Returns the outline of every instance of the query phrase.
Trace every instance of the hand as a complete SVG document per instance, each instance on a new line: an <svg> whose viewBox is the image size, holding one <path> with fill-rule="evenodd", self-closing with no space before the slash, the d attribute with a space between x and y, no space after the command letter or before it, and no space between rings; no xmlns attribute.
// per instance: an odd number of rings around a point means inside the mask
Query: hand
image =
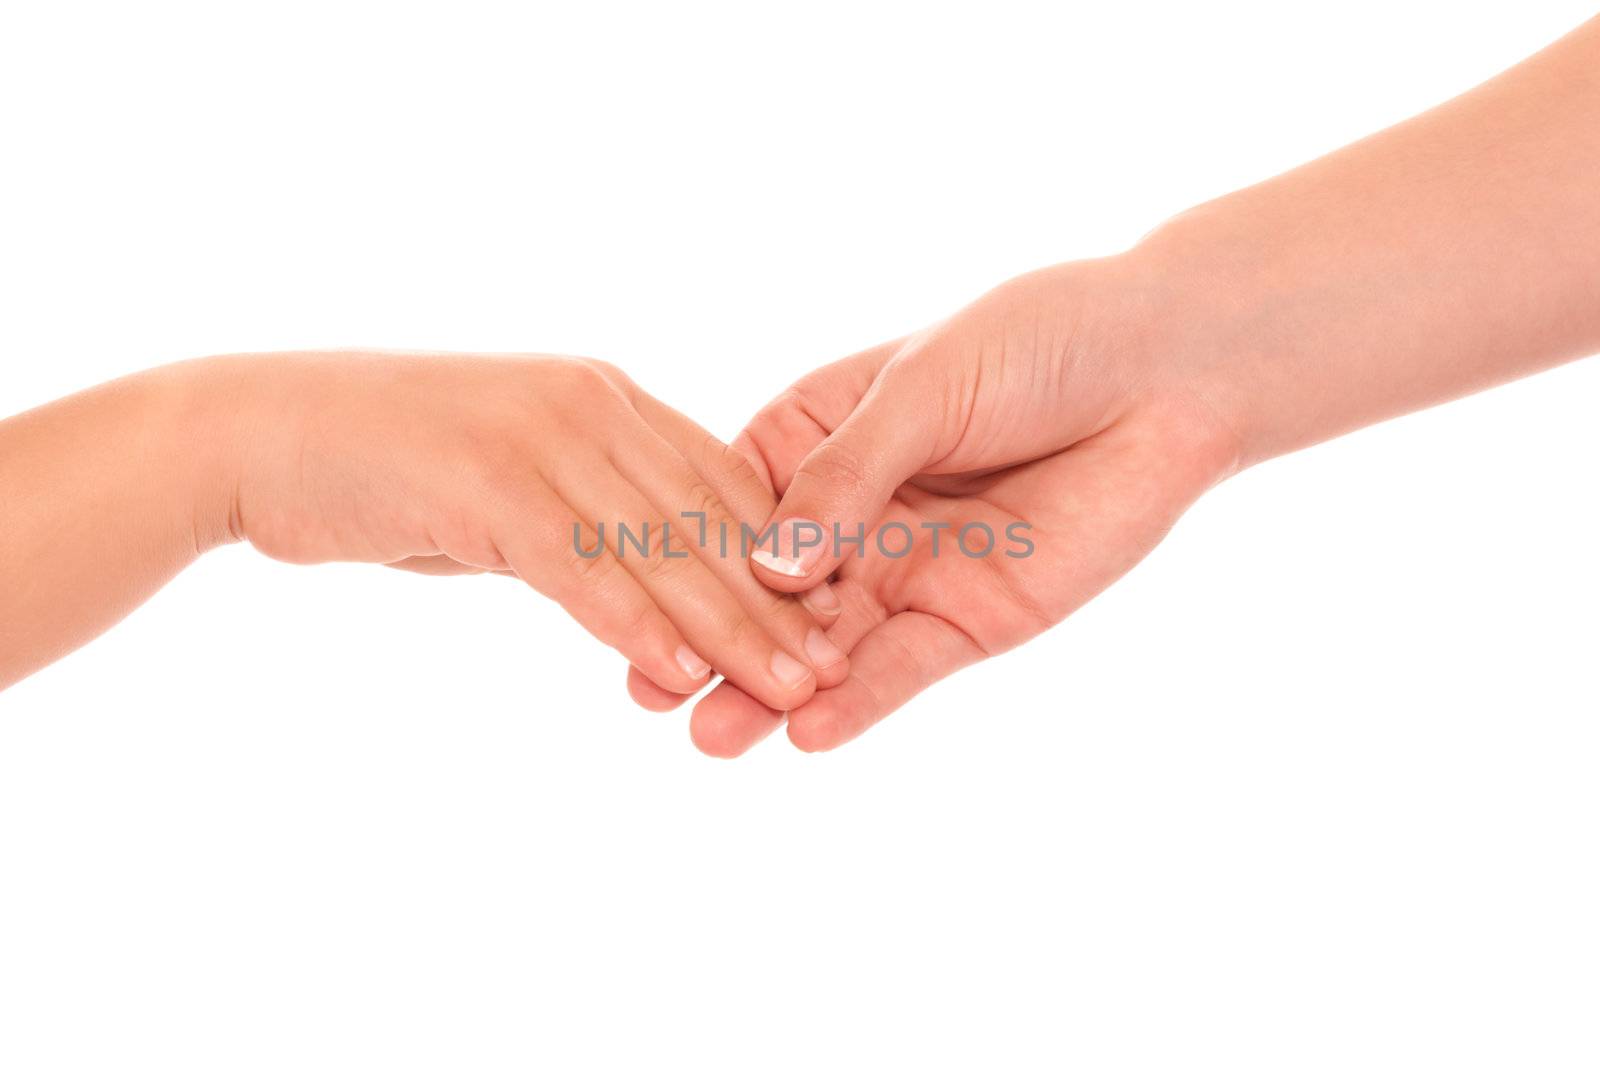
<svg viewBox="0 0 1600 1071"><path fill-rule="evenodd" d="M1024 275L921 334L806 377L753 421L738 445L765 464L781 500L779 546L756 562L759 576L780 591L804 591L837 569L846 612L830 634L853 654L851 678L790 713L790 736L804 748L838 745L941 675L1038 632L1082 603L1140 558L1202 490L1241 467L1592 352L1599 343L1600 206L1591 182L1600 156L1599 20L1592 21L1521 65L1431 112L1273 179L1190 210L1161 226L1129 254ZM1019 514L1038 528L1037 552L1023 560L988 557L987 567L915 554L901 563L840 558L832 532L901 515L975 517L990 511ZM713 751L735 754L777 722L730 688L719 687L695 711L696 739Z"/></svg>
<svg viewBox="0 0 1600 1071"><path fill-rule="evenodd" d="M737 555L720 556L715 542L700 547L695 524L681 519L681 511L701 511L712 531L755 501L758 519L770 499L750 464L608 366L582 359L369 354L243 356L198 363L197 370L235 401L238 466L228 528L271 557L293 562L377 561L429 573L510 572L558 601L597 638L620 651L652 684L675 695L697 691L714 668L771 707L793 707L846 676L847 664L798 601L764 590ZM646 550L621 542L618 524L645 538ZM575 525L587 554L576 551Z"/></svg>
<svg viewBox="0 0 1600 1071"><path fill-rule="evenodd" d="M1216 441L1215 453L1227 452L1229 432L1208 406L1198 363L1155 343L1162 296L1154 268L1133 256L1065 264L1012 279L935 326L808 375L759 414L740 441L746 453L792 461L773 520L782 536L777 551L752 554L762 580L781 591L803 591L842 563L831 534L875 523L900 487L913 478L930 491L965 490L974 477L1078 447L1121 425L1176 424L1189 436Z"/></svg>
<svg viewBox="0 0 1600 1071"><path fill-rule="evenodd" d="M791 576L792 552L758 569L772 586L795 591L835 571L832 594L841 607L829 637L852 656L850 676L788 712L789 736L803 750L823 750L849 740L948 673L1037 636L1106 587L1153 548L1192 501L1233 467L1233 441L1176 362L1158 363L1141 345L1148 334L1139 293L1126 285L1125 264L1104 261L1070 265L1014 280L934 328L827 366L803 378L759 414L735 443L784 499L775 516L786 528L799 516L850 531L867 522L866 552L815 555ZM784 716L725 681L698 704L690 724L696 744L713 755L738 755L779 725ZM916 536L911 552L897 559L879 551L876 535L898 523ZM961 528L973 524L973 552L986 530L997 538L989 553L971 558L956 543ZM662 706L682 701L652 691L635 674L629 679L636 698ZM1001 535L1022 521L1031 553ZM941 525L937 553L929 525Z"/></svg>

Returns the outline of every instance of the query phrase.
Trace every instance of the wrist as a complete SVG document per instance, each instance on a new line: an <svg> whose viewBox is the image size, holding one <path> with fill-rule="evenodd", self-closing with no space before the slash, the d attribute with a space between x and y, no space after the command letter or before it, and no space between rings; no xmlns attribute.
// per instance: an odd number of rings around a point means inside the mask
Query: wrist
<svg viewBox="0 0 1600 1071"><path fill-rule="evenodd" d="M216 388L210 359L181 362L147 372L153 396L151 426L157 430L163 467L167 474L175 525L188 528L196 552L201 553L236 540L230 526L231 507L230 480L236 454L226 399Z"/></svg>
<svg viewBox="0 0 1600 1071"><path fill-rule="evenodd" d="M1189 268L1170 246L1147 241L1119 255L1061 265L1034 274L1048 279L1052 303L1070 310L1055 321L1068 325L1053 332L1069 341L1061 351L1051 350L1047 358L1059 366L1047 373L1073 385L1064 398L1070 422L1078 425L1075 440L1119 424L1135 424L1143 435L1159 440L1163 450L1188 462L1183 468L1203 490L1258 460L1246 415L1220 372L1222 348L1192 309L1206 305L1196 294L1203 273L1189 274Z"/></svg>
<svg viewBox="0 0 1600 1071"><path fill-rule="evenodd" d="M282 406L274 405L270 358L255 355L202 358L165 367L156 372L162 378L172 416L169 435L173 469L183 490L182 499L199 553L245 539L239 506L242 487L249 483L261 457L283 453L273 444L285 434Z"/></svg>
<svg viewBox="0 0 1600 1071"><path fill-rule="evenodd" d="M1156 391L1194 409L1232 455L1228 475L1293 449L1280 426L1285 413L1272 406L1266 379L1257 374L1265 348L1258 341L1278 330L1269 320L1260 273L1262 256L1251 250L1249 240L1217 222L1208 205L1166 221L1119 258L1122 274L1138 294L1144 315L1140 340L1142 360Z"/></svg>

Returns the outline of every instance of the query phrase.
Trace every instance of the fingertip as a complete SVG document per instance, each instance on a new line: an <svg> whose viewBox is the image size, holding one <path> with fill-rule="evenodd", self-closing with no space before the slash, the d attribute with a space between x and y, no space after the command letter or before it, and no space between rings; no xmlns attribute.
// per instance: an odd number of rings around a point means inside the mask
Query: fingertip
<svg viewBox="0 0 1600 1071"><path fill-rule="evenodd" d="M741 757L756 741L744 741L721 726L706 726L696 720L691 713L690 732L691 741L698 751L710 758L729 760Z"/></svg>
<svg viewBox="0 0 1600 1071"><path fill-rule="evenodd" d="M801 602L819 623L825 626L830 625L839 618L843 609L842 602L830 583L825 582L801 593L799 597Z"/></svg>
<svg viewBox="0 0 1600 1071"><path fill-rule="evenodd" d="M725 681L697 704L690 717L690 737L695 747L706 755L717 758L734 758L743 754L774 731L784 718L782 712L766 707L747 694Z"/></svg>
<svg viewBox="0 0 1600 1071"><path fill-rule="evenodd" d="M663 657L653 650L643 663L633 663L642 676L663 692L684 697L691 696L705 687L712 680L712 670L710 665L685 644L675 643L669 638L667 645L671 651L670 657Z"/></svg>
<svg viewBox="0 0 1600 1071"><path fill-rule="evenodd" d="M817 684L816 674L811 667L792 656L781 648L775 648L770 655L770 676L772 683L771 706L777 709L792 710L809 700L815 692Z"/></svg>
<svg viewBox="0 0 1600 1071"><path fill-rule="evenodd" d="M813 627L805 639L805 651L814 671L817 689L833 687L848 677L849 667L848 657L826 634L821 628Z"/></svg>
<svg viewBox="0 0 1600 1071"><path fill-rule="evenodd" d="M796 569L784 560L764 550L757 550L750 553L749 558L753 574L767 587L786 594L794 594L812 589L827 574L820 572L815 577L802 570Z"/></svg>
<svg viewBox="0 0 1600 1071"><path fill-rule="evenodd" d="M771 549L758 545L751 551L749 557L757 576L774 589L792 592L813 588L826 579L829 571L825 564L828 554L826 535L829 529L819 522L802 517L793 517L768 525L772 543Z"/></svg>
<svg viewBox="0 0 1600 1071"><path fill-rule="evenodd" d="M809 753L819 753L833 750L848 740L848 736L842 732L835 719L823 712L798 710L791 713L787 727L787 734L792 744L799 750Z"/></svg>
<svg viewBox="0 0 1600 1071"><path fill-rule="evenodd" d="M835 663L816 669L816 691L818 692L836 687L844 682L849 678L850 670L850 663L847 657Z"/></svg>
<svg viewBox="0 0 1600 1071"><path fill-rule="evenodd" d="M709 678L712 666L686 645L678 645L674 655L674 660L681 671L686 682L692 683L693 691L704 685Z"/></svg>
<svg viewBox="0 0 1600 1071"><path fill-rule="evenodd" d="M676 709L689 699L693 694L673 691L663 688L635 666L630 665L627 677L627 688L630 696L636 704L645 709L657 712L666 712Z"/></svg>
<svg viewBox="0 0 1600 1071"><path fill-rule="evenodd" d="M870 726L872 721L859 717L859 684L847 680L843 685L821 692L810 702L789 712L787 730L790 741L799 750L810 753L831 751L853 740Z"/></svg>

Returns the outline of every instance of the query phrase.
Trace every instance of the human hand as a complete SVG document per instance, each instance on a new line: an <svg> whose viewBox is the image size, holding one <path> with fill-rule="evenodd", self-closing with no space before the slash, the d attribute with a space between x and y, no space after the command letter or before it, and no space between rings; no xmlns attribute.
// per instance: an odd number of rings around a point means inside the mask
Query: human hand
<svg viewBox="0 0 1600 1071"><path fill-rule="evenodd" d="M1213 443L1210 454L1227 455L1232 432L1211 408L1203 378L1205 364L1165 345L1161 284L1155 267L1134 253L1120 257L1063 264L1011 279L940 323L807 375L758 414L738 443L747 454L789 461L780 504L770 520L779 528L779 546L751 555L759 576L777 590L802 591L838 567L851 547L836 547L832 533L875 524L898 489L910 479L934 492L965 489L974 477L1081 446L1119 426L1176 425L1185 435ZM1232 462L1222 456L1219 472Z"/></svg>
<svg viewBox="0 0 1600 1071"><path fill-rule="evenodd" d="M590 633L621 652L655 686L677 695L703 688L713 668L771 707L798 706L818 688L842 681L849 665L798 601L764 590L739 558L700 544L681 512L700 511L713 530L736 510L765 509L768 491L748 463L607 365L571 358L321 353L220 358L194 364L216 395L231 398L235 470L227 529L275 559L305 563L335 560L379 562L428 573L507 571L560 602ZM620 541L619 523L643 535L644 550Z"/></svg>
<svg viewBox="0 0 1600 1071"><path fill-rule="evenodd" d="M849 532L866 523L865 552L815 555L798 576L783 568L794 562L765 555L757 569L772 586L795 592L831 573L840 612L828 635L851 656L850 677L788 712L788 735L804 750L825 750L847 741L950 672L1025 642L1064 618L1149 553L1196 497L1232 469L1233 438L1208 409L1198 383L1177 361L1160 361L1144 347L1153 334L1124 263L1103 261L1063 266L1010 282L938 326L811 372L759 413L736 442L783 500L774 516L789 539L797 516ZM779 725L784 716L725 681L699 702L690 723L696 745L715 755L738 755ZM877 535L899 524L915 536L908 555L883 554ZM632 673L629 688L647 706L675 705L683 699L660 694ZM970 524L974 552L991 536L988 553L970 557L957 539ZM1020 521L1031 549L1003 537Z"/></svg>
<svg viewBox="0 0 1600 1071"><path fill-rule="evenodd" d="M803 748L829 748L849 738L944 673L1031 636L1066 615L1139 559L1198 494L1230 472L1382 420L1592 353L1600 342L1600 305L1592 282L1600 265L1600 213L1591 182L1600 156L1600 83L1591 76L1600 50L1600 20L1594 20L1511 71L1426 114L1278 177L1189 210L1160 227L1126 255L1037 271L1001 286L949 319L905 340L811 374L757 416L738 445L765 465L777 493L778 546L754 559L761 580L780 591L803 592L836 571L846 611L830 635L853 654L850 679L790 713L790 736ZM901 562L842 557L833 527L879 531L897 515L975 517L997 510L1034 523L1037 549L1028 559L986 558L987 566L915 553ZM715 753L737 753L778 722L724 685L695 710L696 740Z"/></svg>

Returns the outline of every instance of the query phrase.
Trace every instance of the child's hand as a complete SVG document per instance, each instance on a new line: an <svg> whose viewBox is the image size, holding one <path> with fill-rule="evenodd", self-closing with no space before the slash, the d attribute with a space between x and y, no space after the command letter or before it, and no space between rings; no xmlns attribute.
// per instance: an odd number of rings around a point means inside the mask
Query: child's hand
<svg viewBox="0 0 1600 1071"><path fill-rule="evenodd" d="M276 559L301 563L341 560L393 563L426 572L505 571L559 601L580 623L667 692L690 693L707 684L712 667L772 708L791 709L847 675L847 663L798 601L763 589L740 554L740 520L758 526L771 505L766 487L743 458L608 366L580 359L359 353L224 357L189 365L230 408L231 442L224 448L235 460L227 531ZM644 553L619 539L619 524L638 537L649 524ZM603 529L605 549L588 558L575 549L575 524L587 554Z"/></svg>

